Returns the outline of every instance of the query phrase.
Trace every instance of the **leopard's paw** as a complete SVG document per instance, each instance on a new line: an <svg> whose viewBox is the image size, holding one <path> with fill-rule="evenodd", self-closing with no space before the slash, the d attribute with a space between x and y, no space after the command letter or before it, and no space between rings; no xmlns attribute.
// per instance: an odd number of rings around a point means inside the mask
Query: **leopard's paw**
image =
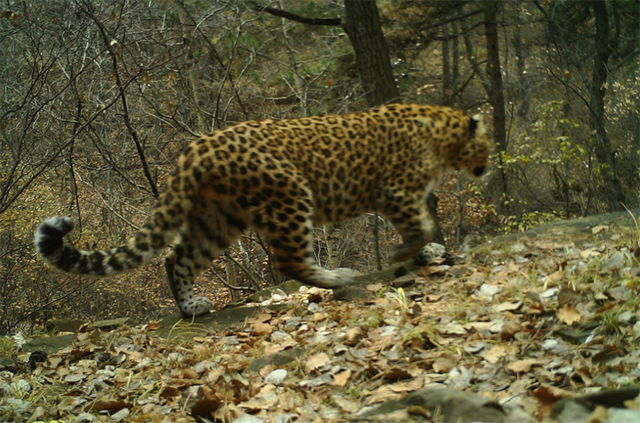
<svg viewBox="0 0 640 423"><path fill-rule="evenodd" d="M178 304L181 313L185 318L189 318L198 317L207 314L212 310L214 305L212 301L206 297L198 296L192 298L188 303L182 304Z"/></svg>
<svg viewBox="0 0 640 423"><path fill-rule="evenodd" d="M347 285L351 283L355 275L355 270L348 268L338 268L333 270L325 270L320 277L315 280L313 284L315 286L326 289L335 288Z"/></svg>

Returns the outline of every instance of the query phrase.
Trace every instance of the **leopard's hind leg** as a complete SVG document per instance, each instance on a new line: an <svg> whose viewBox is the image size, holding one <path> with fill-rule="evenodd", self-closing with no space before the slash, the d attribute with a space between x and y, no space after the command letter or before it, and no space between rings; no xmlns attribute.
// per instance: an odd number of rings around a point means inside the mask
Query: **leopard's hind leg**
<svg viewBox="0 0 640 423"><path fill-rule="evenodd" d="M212 301L206 297L194 295L194 280L212 263L210 262L224 252L228 246L237 240L246 226L240 215L226 213L218 207L214 202L203 199L193 210L188 219L188 229L182 236L181 242L174 246L165 261L165 265L171 290L180 311L185 317L196 317L208 313L213 307Z"/></svg>
<svg viewBox="0 0 640 423"><path fill-rule="evenodd" d="M177 305L182 315L186 317L196 317L207 313L213 308L213 302L207 297L194 295L194 280L210 263L213 256L209 257L202 249L200 243L192 239L191 240L179 243L173 248L165 260L165 268L167 272L168 281L173 295Z"/></svg>

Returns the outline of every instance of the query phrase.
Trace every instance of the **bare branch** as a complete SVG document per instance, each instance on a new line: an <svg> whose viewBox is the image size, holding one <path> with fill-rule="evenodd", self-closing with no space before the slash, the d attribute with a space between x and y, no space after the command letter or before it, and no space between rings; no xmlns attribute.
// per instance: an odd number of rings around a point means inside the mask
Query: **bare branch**
<svg viewBox="0 0 640 423"><path fill-rule="evenodd" d="M265 12L272 15L280 17L303 24L319 26L342 26L342 18L309 18L294 14L283 10L260 5L255 2L251 1L246 4L252 9L257 12Z"/></svg>

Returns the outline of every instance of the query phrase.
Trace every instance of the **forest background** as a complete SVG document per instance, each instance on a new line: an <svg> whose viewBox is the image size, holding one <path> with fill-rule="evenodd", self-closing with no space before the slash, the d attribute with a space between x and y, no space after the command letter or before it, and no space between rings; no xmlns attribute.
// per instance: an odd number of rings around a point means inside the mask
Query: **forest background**
<svg viewBox="0 0 640 423"><path fill-rule="evenodd" d="M3 1L0 14L0 334L40 329L51 316L156 318L175 310L160 261L135 272L97 282L52 272L37 259L31 242L36 226L52 215L71 215L77 225L70 241L87 248L105 248L121 243L143 224L181 149L195 136L250 119L297 117L358 111L387 100L453 106L471 114L484 113L495 142L492 172L480 183L451 173L436 191L443 239L450 249L465 248L487 235L524 230L538 223L639 207L640 199L640 62L640 1L422 1L382 0L360 9L353 0L291 0L259 4L242 0L80 1ZM351 267L365 273L388 265L388 247L399 240L392 227L372 213L346 225L317 228L317 259L327 267ZM222 305L263 287L283 282L269 258L269 249L256 233L249 233L224 256L215 261L198 283L200 294L208 295ZM354 41L354 24L379 20L387 50L361 51ZM371 87L363 73L363 63L382 52L391 72L385 86ZM374 37L376 32L363 32L360 38ZM381 100L374 95L389 90Z"/></svg>

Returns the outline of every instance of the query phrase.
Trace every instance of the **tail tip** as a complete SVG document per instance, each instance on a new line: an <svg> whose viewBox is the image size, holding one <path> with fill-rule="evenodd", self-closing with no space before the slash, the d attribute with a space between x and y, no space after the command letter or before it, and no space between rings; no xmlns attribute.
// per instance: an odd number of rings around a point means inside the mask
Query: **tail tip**
<svg viewBox="0 0 640 423"><path fill-rule="evenodd" d="M47 219L41 223L36 232L35 237L35 243L36 249L39 253L43 253L43 250L50 241L55 240L60 240L68 233L72 231L74 226L73 221L69 216L56 216Z"/></svg>
<svg viewBox="0 0 640 423"><path fill-rule="evenodd" d="M41 224L39 230L46 229L54 230L58 232L63 236L72 231L74 226L73 220L67 216L56 216L47 219Z"/></svg>

